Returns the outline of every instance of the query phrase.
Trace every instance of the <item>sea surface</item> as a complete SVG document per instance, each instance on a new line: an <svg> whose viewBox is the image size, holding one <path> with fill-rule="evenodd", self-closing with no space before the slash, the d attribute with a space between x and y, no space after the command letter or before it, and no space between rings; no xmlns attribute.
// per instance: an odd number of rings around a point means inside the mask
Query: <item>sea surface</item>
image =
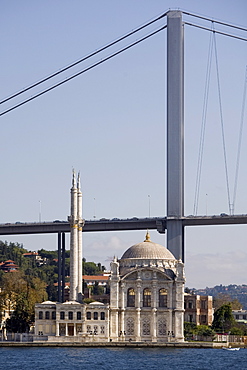
<svg viewBox="0 0 247 370"><path fill-rule="evenodd" d="M101 369L112 370L110 369L121 370L129 369L134 370L145 369L149 370L158 369L208 369L212 370L219 369L247 369L247 349L241 349L238 351L227 351L220 349L187 349L153 348L68 348L39 348L35 347L23 348L18 348L2 347L0 350L0 369L10 370L19 369L44 369L61 370L68 369L73 370L84 369L97 370Z"/></svg>

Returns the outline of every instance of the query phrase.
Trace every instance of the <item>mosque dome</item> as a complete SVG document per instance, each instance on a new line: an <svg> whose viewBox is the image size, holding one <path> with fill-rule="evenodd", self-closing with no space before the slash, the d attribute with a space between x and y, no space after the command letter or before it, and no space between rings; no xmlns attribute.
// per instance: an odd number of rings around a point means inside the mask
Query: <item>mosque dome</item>
<svg viewBox="0 0 247 370"><path fill-rule="evenodd" d="M146 238L143 242L134 245L127 249L121 258L121 260L125 259L129 259L162 260L167 260L167 259L171 260L175 260L175 258L171 252L168 249L161 245L153 242L150 239L150 235L147 231Z"/></svg>

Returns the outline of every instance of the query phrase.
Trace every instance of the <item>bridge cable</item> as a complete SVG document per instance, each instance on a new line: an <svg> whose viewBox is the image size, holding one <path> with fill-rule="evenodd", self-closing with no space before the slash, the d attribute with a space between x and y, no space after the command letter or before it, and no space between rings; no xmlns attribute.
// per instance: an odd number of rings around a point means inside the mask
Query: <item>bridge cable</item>
<svg viewBox="0 0 247 370"><path fill-rule="evenodd" d="M230 215L232 214L230 196L229 180L227 162L226 150L225 135L224 129L223 112L222 106L221 91L220 86L219 67L216 40L215 33L213 30L213 37L215 53L216 68L216 72L218 89L218 94L219 104L220 114L221 130L222 138L223 150L224 160L225 172L226 180L227 194L229 210Z"/></svg>
<svg viewBox="0 0 247 370"><path fill-rule="evenodd" d="M237 35L233 35L229 33L224 32L216 30L213 31L215 33L216 33L233 38L243 41L247 41L247 38L238 36ZM195 27L212 32L212 31L210 28L202 26L187 22L184 22L184 24Z"/></svg>
<svg viewBox="0 0 247 370"><path fill-rule="evenodd" d="M213 43L212 32L210 35L208 54L207 66L206 75L205 86L203 103L203 107L202 118L201 127L200 142L199 147L198 162L197 167L196 184L195 188L194 209L193 213L196 217L198 209L199 195L201 178L202 164L204 147L205 131L206 125L207 109L208 103L209 87L211 71L212 59Z"/></svg>
<svg viewBox="0 0 247 370"><path fill-rule="evenodd" d="M166 16L167 13L164 13L154 19L135 29L115 40L95 51L78 60L59 70L31 85L23 89L0 101L0 105L14 98L43 83L56 76L77 65L92 57L101 52L127 38L140 31L161 19Z"/></svg>
<svg viewBox="0 0 247 370"><path fill-rule="evenodd" d="M138 40L115 52L101 60L86 68L82 70L52 86L40 92L21 102L0 113L0 117L11 111L35 99L40 96L44 95L46 93L71 80L103 63L112 58L129 49L161 31L165 29L167 27L166 25L154 31Z"/></svg>
<svg viewBox="0 0 247 370"><path fill-rule="evenodd" d="M239 26L233 25L225 22L214 20L216 19L212 19L205 17L190 13L183 11L182 12L183 14L195 17L201 19L209 21L215 23L213 24L218 24L233 28L244 31L247 31L247 28Z"/></svg>
<svg viewBox="0 0 247 370"><path fill-rule="evenodd" d="M234 211L236 196L237 189L238 175L239 171L240 155L242 138L243 130L244 118L245 106L246 102L247 84L247 67L246 65L245 78L244 86L243 97L242 106L240 123L240 127L238 144L238 148L236 166L235 179L233 197L233 213L234 215Z"/></svg>

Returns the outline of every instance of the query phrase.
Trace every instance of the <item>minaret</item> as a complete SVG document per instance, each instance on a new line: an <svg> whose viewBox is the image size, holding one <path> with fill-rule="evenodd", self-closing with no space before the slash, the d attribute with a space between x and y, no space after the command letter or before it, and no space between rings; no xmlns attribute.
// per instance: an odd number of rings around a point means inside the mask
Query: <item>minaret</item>
<svg viewBox="0 0 247 370"><path fill-rule="evenodd" d="M75 171L73 170L72 186L71 191L71 213L68 219L69 219L71 231L70 234L70 301L77 301L82 302L83 291L82 286L82 229L84 224L84 220L82 218L82 195L80 181L80 174L78 174L77 181Z"/></svg>
<svg viewBox="0 0 247 370"><path fill-rule="evenodd" d="M77 186L77 206L78 234L78 302L82 302L83 293L82 280L83 271L82 266L82 230L83 226L82 211L82 196L80 180L80 173L78 173Z"/></svg>
<svg viewBox="0 0 247 370"><path fill-rule="evenodd" d="M77 301L78 297L78 191L76 181L75 171L73 170L72 186L71 191L71 214L69 218L71 231L70 234L70 301Z"/></svg>

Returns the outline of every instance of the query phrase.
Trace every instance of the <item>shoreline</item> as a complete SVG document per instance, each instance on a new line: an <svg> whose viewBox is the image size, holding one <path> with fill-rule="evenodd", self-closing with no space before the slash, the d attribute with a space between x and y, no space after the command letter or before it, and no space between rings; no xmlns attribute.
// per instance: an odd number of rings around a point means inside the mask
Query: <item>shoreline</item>
<svg viewBox="0 0 247 370"><path fill-rule="evenodd" d="M112 348L116 347L123 348L212 348L219 349L227 346L226 343L220 342L215 343L213 342L192 342L170 343L154 343L134 342L128 343L130 342L89 342L85 343L81 342L46 342L48 341L40 342L13 342L8 341L4 342L0 342L0 347L95 347L99 347ZM242 343L230 343L231 347L247 348L247 346Z"/></svg>

